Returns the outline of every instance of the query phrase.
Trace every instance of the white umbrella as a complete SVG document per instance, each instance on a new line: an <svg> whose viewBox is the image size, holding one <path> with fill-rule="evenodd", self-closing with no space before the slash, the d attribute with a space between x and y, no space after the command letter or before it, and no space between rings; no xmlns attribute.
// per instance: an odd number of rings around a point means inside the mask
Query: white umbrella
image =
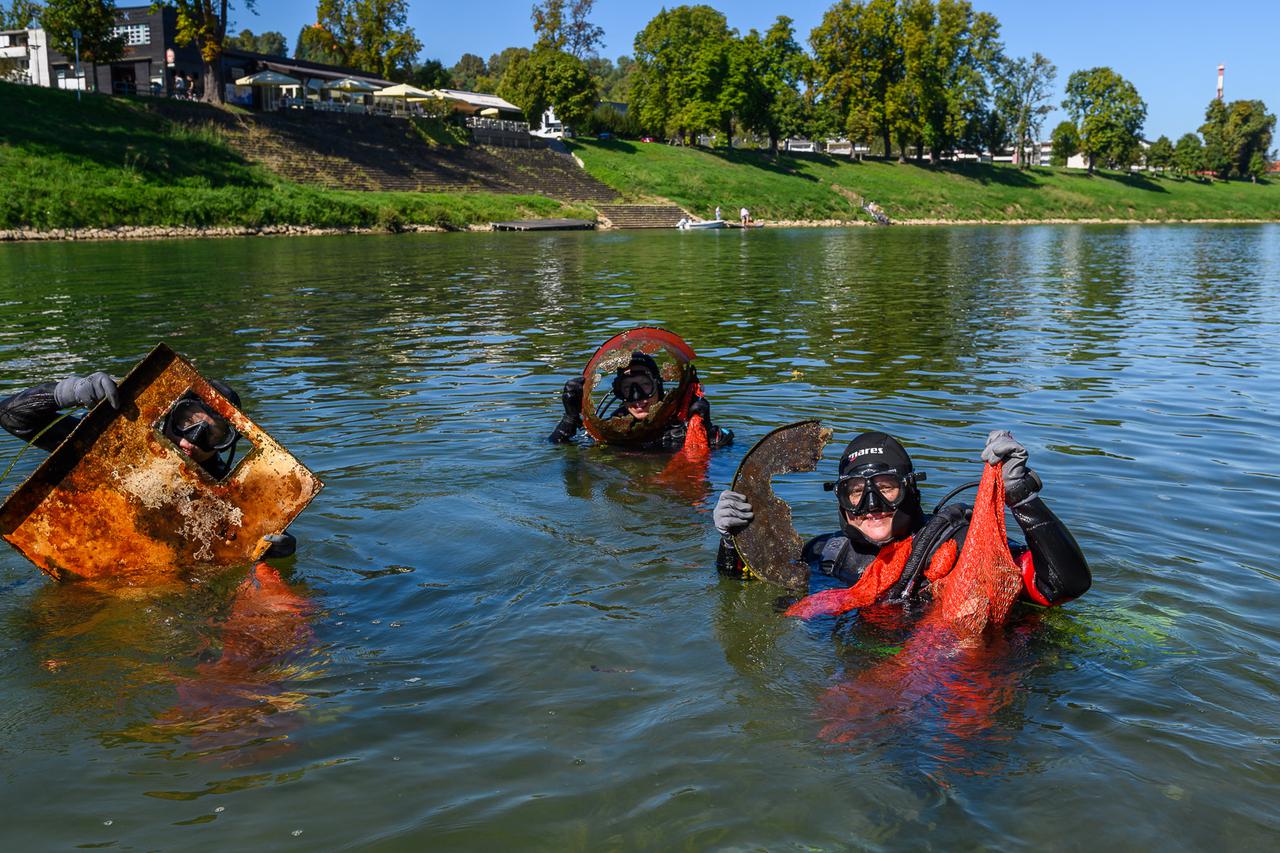
<svg viewBox="0 0 1280 853"><path fill-rule="evenodd" d="M234 82L239 86L281 86L300 85L302 80L270 70L265 70L238 79Z"/></svg>
<svg viewBox="0 0 1280 853"><path fill-rule="evenodd" d="M337 90L345 92L378 93L380 88L379 86L365 81L352 78L344 78L334 81L327 81L322 88Z"/></svg>
<svg viewBox="0 0 1280 853"><path fill-rule="evenodd" d="M378 97L384 97L401 99L418 98L425 98L429 97L429 93L411 85L402 83L378 90L374 94Z"/></svg>

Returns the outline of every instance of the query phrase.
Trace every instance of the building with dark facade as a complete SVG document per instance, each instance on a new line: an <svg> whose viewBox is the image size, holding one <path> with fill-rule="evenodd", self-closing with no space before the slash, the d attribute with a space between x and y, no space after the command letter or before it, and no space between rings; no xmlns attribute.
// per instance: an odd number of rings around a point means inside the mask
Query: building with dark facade
<svg viewBox="0 0 1280 853"><path fill-rule="evenodd" d="M198 47L177 44L177 11L171 7L118 7L116 32L124 38L125 50L122 60L102 64L82 63L81 76L77 77L74 59L51 50L48 57L49 85L67 89L84 88L120 95L188 95L202 97L204 66ZM223 79L227 85L226 100L256 107L262 92L235 86L233 81L263 70L274 70L302 80L304 84L298 88L316 93L324 82L350 77L381 87L390 86L391 82L364 72L331 65L227 49L222 56Z"/></svg>

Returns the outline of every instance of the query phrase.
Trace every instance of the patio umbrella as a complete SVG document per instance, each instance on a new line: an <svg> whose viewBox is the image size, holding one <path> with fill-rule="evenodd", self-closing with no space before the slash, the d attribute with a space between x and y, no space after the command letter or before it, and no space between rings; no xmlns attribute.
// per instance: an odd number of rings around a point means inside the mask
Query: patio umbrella
<svg viewBox="0 0 1280 853"><path fill-rule="evenodd" d="M361 93L379 93L380 86L364 81L352 78L343 78L338 80L326 82L323 88L337 90L350 93L360 92Z"/></svg>
<svg viewBox="0 0 1280 853"><path fill-rule="evenodd" d="M479 114L485 117L498 117L500 114L500 110L495 107L490 107L481 110Z"/></svg>
<svg viewBox="0 0 1280 853"><path fill-rule="evenodd" d="M270 70L265 70L238 79L234 82L239 86L246 86L265 87L271 89L283 86L300 86L302 81L296 78ZM274 98L267 98L267 109L274 108Z"/></svg>

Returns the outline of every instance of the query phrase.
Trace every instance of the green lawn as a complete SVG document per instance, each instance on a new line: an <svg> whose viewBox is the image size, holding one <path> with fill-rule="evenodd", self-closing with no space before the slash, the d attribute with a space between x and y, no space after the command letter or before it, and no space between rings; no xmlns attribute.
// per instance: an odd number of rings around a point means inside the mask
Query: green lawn
<svg viewBox="0 0 1280 853"><path fill-rule="evenodd" d="M242 226L295 225L325 227L395 227L405 223L457 228L500 220L559 216L595 218L592 210L542 197L483 193L447 194L335 191L291 183L246 160L222 141L217 132L172 122L149 111L145 99L133 100L87 94L79 104L73 93L0 83L0 186L0 229L28 228L39 229L121 226Z"/></svg>
<svg viewBox="0 0 1280 853"><path fill-rule="evenodd" d="M728 218L736 218L739 207L747 206L755 218L767 220L868 219L850 199L855 196L878 203L895 220L933 220L1156 219L1280 219L1280 182L1212 182L1101 171L1092 176L1077 170L1036 168L1024 172L1012 166L971 164L938 167L875 161L857 162L821 155L779 155L776 159L755 151L714 151L671 146L658 143L576 141L573 148L591 174L635 201L664 197L701 216L709 218L718 203Z"/></svg>

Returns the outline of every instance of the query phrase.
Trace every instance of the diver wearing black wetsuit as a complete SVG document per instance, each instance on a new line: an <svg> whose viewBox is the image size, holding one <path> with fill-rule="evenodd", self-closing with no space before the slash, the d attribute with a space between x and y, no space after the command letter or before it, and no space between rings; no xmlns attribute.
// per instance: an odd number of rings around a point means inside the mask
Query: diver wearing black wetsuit
<svg viewBox="0 0 1280 853"><path fill-rule="evenodd" d="M617 369L611 388L616 407L603 419L634 416L629 409L638 406L658 405L663 399L664 389L659 369L654 357L635 350L626 366ZM712 424L710 416L710 404L702 394L695 377L695 392L686 413L674 412L671 421L658 437L625 445L640 450L679 451L683 446L687 435L689 419L700 414L706 430L708 448L728 446L733 441L733 431ZM548 439L554 443L569 442L582 426L581 410L585 379L579 375L567 381L562 391L563 417Z"/></svg>
<svg viewBox="0 0 1280 853"><path fill-rule="evenodd" d="M843 452L837 481L826 486L837 492L842 530L813 538L804 545L801 557L814 569L853 586L886 545L911 537L911 553L900 576L877 600L913 601L929 598L930 590L924 575L940 548L953 539L959 550L969 526L970 507L951 504L928 516L922 511L917 483L924 475L915 473L909 455L899 442L884 433L870 432L858 436ZM992 431L982 455L990 464L1003 460L1006 502L1026 537L1026 545L1010 542L1010 554L1022 573L1024 599L1044 606L1059 605L1082 595L1091 586L1091 575L1084 557L1072 534L1039 497L1040 477L1026 466L1027 452L1007 431ZM723 572L739 574L742 567L728 534L742 530L751 521L751 507L740 494L723 491L713 514L722 538L716 565ZM874 541L863 532L864 526L877 534ZM867 525L866 519L879 520L879 527Z"/></svg>
<svg viewBox="0 0 1280 853"><path fill-rule="evenodd" d="M120 404L116 382L107 373L99 371L84 377L71 376L55 382L50 381L16 393L0 401L0 426L11 434L48 452L55 450L71 433L81 419L73 414L59 414L60 410L78 407L91 408L104 399L117 410ZM192 393L177 402L165 418L162 429L166 437L189 459L214 478L220 480L232 470L238 433L224 418ZM264 556L270 558L291 556L296 550L296 539L287 532L265 536L272 544ZM236 407L240 406L239 394L223 382L214 380L208 383Z"/></svg>

